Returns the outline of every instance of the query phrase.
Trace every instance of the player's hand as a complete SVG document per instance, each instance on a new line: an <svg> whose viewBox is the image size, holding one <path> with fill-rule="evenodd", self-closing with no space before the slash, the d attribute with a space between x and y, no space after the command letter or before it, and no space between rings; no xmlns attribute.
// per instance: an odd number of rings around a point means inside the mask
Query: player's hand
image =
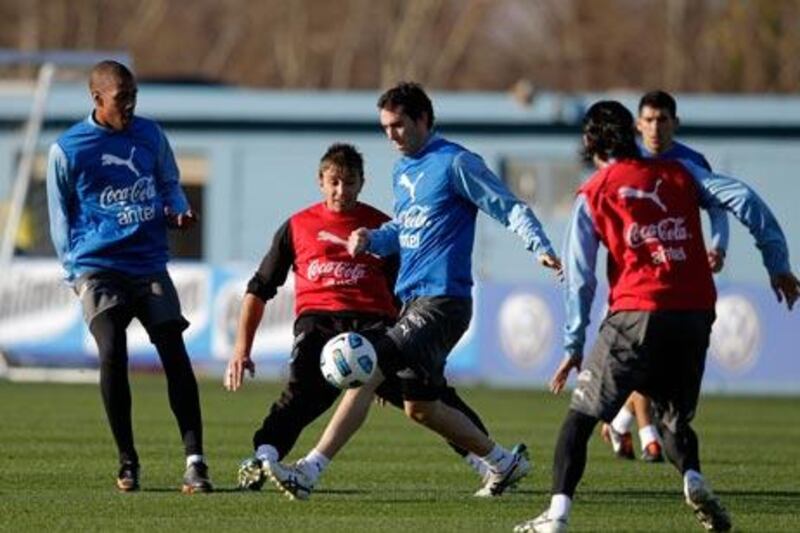
<svg viewBox="0 0 800 533"><path fill-rule="evenodd" d="M603 423L600 430L600 434L603 441L609 444L611 443L611 426L607 423Z"/></svg>
<svg viewBox="0 0 800 533"><path fill-rule="evenodd" d="M255 374L255 364L249 356L239 354L233 356L229 362L225 372L224 381L224 385L227 390L234 392L240 388L243 382L245 369L249 372L251 379Z"/></svg>
<svg viewBox="0 0 800 533"><path fill-rule="evenodd" d="M800 296L800 281L792 272L771 275L770 281L772 288L776 295L778 303L785 299L788 309L792 310L794 304Z"/></svg>
<svg viewBox="0 0 800 533"><path fill-rule="evenodd" d="M175 213L168 207L164 207L164 214L167 221L167 226L174 229L185 230L190 228L196 224L198 220L197 214L190 208L186 211L182 213Z"/></svg>
<svg viewBox="0 0 800 533"><path fill-rule="evenodd" d="M566 355L552 377L550 383L550 389L552 393L557 394L563 390L570 372L574 368L580 370L582 358L572 355Z"/></svg>
<svg viewBox="0 0 800 533"><path fill-rule="evenodd" d="M349 236L347 245L347 249L351 256L355 257L357 255L365 251L369 243L369 231L364 227L354 230Z"/></svg>
<svg viewBox="0 0 800 533"><path fill-rule="evenodd" d="M713 248L707 251L707 256L708 260L712 273L719 273L723 269L726 255L724 250L717 248Z"/></svg>
<svg viewBox="0 0 800 533"><path fill-rule="evenodd" d="M563 268L562 264L560 260L557 256L553 254L546 253L538 256L538 260L539 264L547 268L554 270L557 278L559 281L563 281L564 277Z"/></svg>

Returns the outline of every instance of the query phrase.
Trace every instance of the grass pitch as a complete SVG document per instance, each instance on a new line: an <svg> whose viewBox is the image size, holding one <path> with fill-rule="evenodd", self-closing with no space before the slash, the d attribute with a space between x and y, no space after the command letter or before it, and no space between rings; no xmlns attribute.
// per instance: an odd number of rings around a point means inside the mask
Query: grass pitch
<svg viewBox="0 0 800 533"><path fill-rule="evenodd" d="M530 446L535 467L516 492L488 502L471 497L479 482L466 464L429 432L408 422L395 408L375 406L365 427L332 463L317 490L307 502L290 502L268 485L259 493L242 493L235 489L237 463L251 452L251 434L280 390L280 385L250 382L237 394L226 393L217 381L201 382L208 459L217 491L209 495L184 496L178 492L184 463L177 429L168 407L164 379L160 376L136 376L133 381L135 431L142 464L142 491L123 495L114 490L117 461L96 386L0 383L0 529L7 531L251 531L482 531L510 531L515 524L537 514L547 505L553 447L569 396L555 397L542 392L463 388L463 396L481 414L495 436L507 446L524 439ZM736 531L800 531L800 412L797 398L704 397L697 417L704 471L732 515ZM617 461L596 434L590 445L589 462L570 521L570 531L703 531L682 500L680 478L671 466ZM327 420L327 415L306 430L289 459L296 459L312 446Z"/></svg>

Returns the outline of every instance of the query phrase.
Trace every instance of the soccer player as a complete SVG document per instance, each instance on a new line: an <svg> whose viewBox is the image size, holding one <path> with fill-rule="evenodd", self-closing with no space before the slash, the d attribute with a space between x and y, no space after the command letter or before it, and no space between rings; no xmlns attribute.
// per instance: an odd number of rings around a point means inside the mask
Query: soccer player
<svg viewBox="0 0 800 533"><path fill-rule="evenodd" d="M589 108L583 123L584 156L599 168L579 190L565 244L564 261L567 322L565 329L565 358L550 381L553 393L561 392L572 369L581 370L555 450L551 504L548 509L535 518L517 526L514 531L565 532L574 493L585 468L588 441L598 420L610 420L633 390L640 390L652 399L662 427L666 455L682 475L685 500L706 530L728 531L732 521L701 473L697 436L691 426L697 404L714 313L716 293L703 242L698 206L725 207L748 228L761 252L777 301L785 300L790 311L800 295L800 282L791 271L786 241L779 224L764 202L747 185L688 163L642 159L635 142L632 115L617 101L601 101ZM587 361L583 364L583 341L596 285L595 262L601 241L608 249L609 313L600 326L599 336Z"/></svg>
<svg viewBox="0 0 800 533"><path fill-rule="evenodd" d="M198 388L181 333L189 324L182 315L178 295L165 266L168 260L167 227L187 229L197 221L179 184L179 172L169 143L157 122L134 115L138 88L134 76L123 64L104 60L93 67L88 84L94 106L92 114L66 131L50 149L47 176L47 187L52 241L70 282L81 301L86 322L98 348L100 364L100 385L104 406L119 453L118 489L125 492L139 489L139 457L135 448L131 420L131 397L128 377L126 328L135 316L144 326L161 359L166 374L170 405L178 423L186 454L186 469L183 479L183 493L209 492L212 488L203 454L203 434Z"/></svg>
<svg viewBox="0 0 800 533"><path fill-rule="evenodd" d="M355 330L371 340L383 333L396 320L397 308L392 291L397 272L397 257L379 258L368 254L352 258L347 251L347 239L352 231L362 226L377 228L390 218L378 210L357 200L364 183L363 158L356 148L348 144L334 144L327 149L320 162L318 178L323 200L292 215L276 232L272 245L248 285L242 306L234 350L225 375L225 387L232 392L239 389L246 371L254 372L255 364L251 357L252 344L267 303L284 283L290 270L294 271L296 298L295 338L288 383L253 437L254 457L243 462L239 471L239 487L254 490L260 489L270 468L289 453L303 429L333 405L340 391L325 380L320 371L320 356L324 343L339 333ZM486 429L477 414L465 404L451 387L444 391L444 402L466 415L484 434ZM384 382L377 392L380 397L401 409L403 404L398 379ZM325 455L314 449L301 464L328 464ZM482 462L462 449L454 447L474 467L479 468ZM303 498L306 494L298 491L297 497Z"/></svg>
<svg viewBox="0 0 800 533"><path fill-rule="evenodd" d="M374 342L379 359L376 379L360 388L347 391L316 449L326 449L326 459L330 459L362 422L375 388L385 376L400 378L405 411L407 416L482 459L490 467L476 496L497 496L528 474L531 465L521 452L510 451L495 443L468 418L442 401L448 388L444 373L447 356L466 330L472 315L471 289L472 285L471 260L477 211L481 209L516 233L544 266L559 270L560 264L539 222L529 207L511 194L499 178L490 171L480 157L434 132L434 113L431 101L419 84L402 83L383 93L378 102L381 125L387 137L402 156L393 169L393 181L395 217L377 229L359 228L349 236L349 249L354 257L364 257L364 252L385 256L400 253L400 264L395 293L403 304L398 322ZM291 495L310 493L326 463L286 466L276 463L270 472L271 480Z"/></svg>
<svg viewBox="0 0 800 533"><path fill-rule="evenodd" d="M680 122L677 113L677 105L675 99L666 91L656 90L644 94L639 101L636 128L641 136L640 149L643 158L670 159L688 161L711 172L711 166L702 154L675 140L674 136ZM642 453L642 459L648 462L663 462L663 457L658 433L652 422L652 409L650 399L640 393L633 392L611 424L603 424L601 433L604 439L612 444L615 454L620 458L634 459L633 444L630 428L635 417L637 422ZM712 243L707 253L712 272L717 273L723 268L725 255L728 243L729 227L725 209L711 207L707 210L711 221L711 237Z"/></svg>

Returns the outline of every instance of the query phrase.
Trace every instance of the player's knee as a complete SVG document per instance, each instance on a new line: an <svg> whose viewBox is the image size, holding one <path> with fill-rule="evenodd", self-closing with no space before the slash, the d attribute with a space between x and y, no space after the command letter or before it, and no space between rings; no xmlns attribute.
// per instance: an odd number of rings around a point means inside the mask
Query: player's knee
<svg viewBox="0 0 800 533"><path fill-rule="evenodd" d="M151 341L155 346L170 344L183 344L182 333L186 328L188 323L184 320L174 320L151 327L148 332Z"/></svg>
<svg viewBox="0 0 800 533"><path fill-rule="evenodd" d="M435 407L433 402L428 402L406 401L404 407L405 412L408 417L418 423L424 425L428 425L433 415L433 410Z"/></svg>

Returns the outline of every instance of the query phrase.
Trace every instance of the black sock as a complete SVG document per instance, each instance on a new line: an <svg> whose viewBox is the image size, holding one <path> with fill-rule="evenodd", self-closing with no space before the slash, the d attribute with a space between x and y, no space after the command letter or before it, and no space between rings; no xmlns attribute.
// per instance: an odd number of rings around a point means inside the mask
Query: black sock
<svg viewBox="0 0 800 533"><path fill-rule="evenodd" d="M552 494L564 494L572 498L585 469L588 441L598 420L597 419L570 409L561 429L556 447L554 460Z"/></svg>

